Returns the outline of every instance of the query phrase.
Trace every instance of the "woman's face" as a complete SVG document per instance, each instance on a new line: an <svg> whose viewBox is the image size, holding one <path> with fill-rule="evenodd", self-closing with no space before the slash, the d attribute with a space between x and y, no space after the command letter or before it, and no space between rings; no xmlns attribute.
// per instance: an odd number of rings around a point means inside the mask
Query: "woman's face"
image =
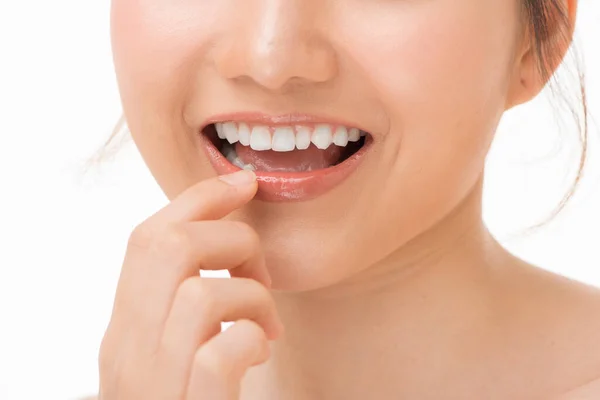
<svg viewBox="0 0 600 400"><path fill-rule="evenodd" d="M272 189L229 217L249 223L260 234L275 288L301 290L333 284L381 261L448 215L480 182L484 161L497 124L509 100L518 50L520 26L520 6L516 0L243 0L113 0L112 27L114 58L125 115L135 143L160 186L171 200L194 183L218 174L207 156L202 130L210 122L246 122L251 126L281 127L286 124L268 117L292 115L290 125L303 125L293 118L310 118L305 127L315 129L315 123L329 124L335 130L338 123L368 132L361 158L345 178L315 191L312 186ZM305 153L299 151L270 154L281 162L301 163ZM258 115L267 116L265 123L253 119ZM313 148L310 158L322 151Z"/></svg>

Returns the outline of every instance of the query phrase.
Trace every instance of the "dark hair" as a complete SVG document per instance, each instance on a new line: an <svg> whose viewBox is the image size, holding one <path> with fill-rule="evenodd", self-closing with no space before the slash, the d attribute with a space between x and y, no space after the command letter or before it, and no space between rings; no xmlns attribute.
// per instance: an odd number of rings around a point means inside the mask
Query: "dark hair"
<svg viewBox="0 0 600 400"><path fill-rule="evenodd" d="M554 74L554 67L560 63L565 48L571 44L573 28L563 0L520 0L522 4L524 24L532 42L540 75L544 82L549 82L549 88L552 94L555 108L560 103L564 104L574 119L578 128L578 137L581 147L581 152L577 174L573 183L558 205L546 220L530 228L535 229L550 221L560 213L576 191L583 176L588 154L588 115L584 75L576 49L573 45L571 50L575 64L574 71L577 75L579 85L576 99L569 98L567 87ZM88 166L99 163L108 156L116 153L123 144L123 140L117 140L121 132L125 132L126 122L123 115L117 123L111 135L97 153L88 162Z"/></svg>

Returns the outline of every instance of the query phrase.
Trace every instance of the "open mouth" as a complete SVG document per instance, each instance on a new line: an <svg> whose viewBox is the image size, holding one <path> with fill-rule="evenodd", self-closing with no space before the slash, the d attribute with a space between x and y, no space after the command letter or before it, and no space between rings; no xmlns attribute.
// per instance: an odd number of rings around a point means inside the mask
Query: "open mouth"
<svg viewBox="0 0 600 400"><path fill-rule="evenodd" d="M204 144L204 148L215 170L220 174L232 173L240 169L255 170L259 187L257 198L269 201L277 201L308 200L326 192L339 184L356 169L373 140L370 134L357 128L336 124L317 123L313 124L271 125L249 122L224 120L207 125L203 128L200 136Z"/></svg>
<svg viewBox="0 0 600 400"><path fill-rule="evenodd" d="M228 122L211 124L206 127L203 132L219 152L233 165L241 169L250 169L257 172L279 172L298 173L315 171L336 166L347 160L360 151L366 143L367 133L356 128L323 124L312 126L306 126L270 127L262 125L253 125L245 123Z"/></svg>

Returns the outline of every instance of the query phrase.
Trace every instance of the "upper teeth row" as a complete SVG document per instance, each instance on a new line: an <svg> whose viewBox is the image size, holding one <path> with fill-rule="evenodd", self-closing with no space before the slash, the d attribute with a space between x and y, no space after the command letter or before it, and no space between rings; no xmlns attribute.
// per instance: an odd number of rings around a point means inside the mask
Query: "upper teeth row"
<svg viewBox="0 0 600 400"><path fill-rule="evenodd" d="M246 123L224 122L226 123L215 123L216 130L220 139L225 139L232 144L238 142L245 146L249 146L256 151L270 150L282 152L307 149L312 142L318 149L326 149L332 144L339 146L345 146L350 142L357 142L365 133L356 128L349 128L339 125L335 126L328 124L318 124L313 127L299 125L295 126L281 126L273 127L262 125L251 126Z"/></svg>

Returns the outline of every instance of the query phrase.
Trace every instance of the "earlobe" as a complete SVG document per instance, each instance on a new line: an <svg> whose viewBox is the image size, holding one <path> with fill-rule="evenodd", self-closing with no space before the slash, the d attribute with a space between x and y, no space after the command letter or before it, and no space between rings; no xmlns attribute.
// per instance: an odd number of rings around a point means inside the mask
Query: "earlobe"
<svg viewBox="0 0 600 400"><path fill-rule="evenodd" d="M543 86L540 82L539 70L537 66L537 59L534 47L529 38L530 36L526 36L522 49L515 59L514 70L510 81L508 93L504 110L508 110L516 106L524 103L535 97L539 92ZM529 33L524 34L529 35Z"/></svg>
<svg viewBox="0 0 600 400"><path fill-rule="evenodd" d="M541 43L537 44L533 42L535 35L531 31L532 27L528 26L524 31L524 42L519 55L515 60L515 68L506 101L505 110L509 109L531 100L540 93L548 81L561 64L570 46L572 41L576 17L578 0L563 0L557 2L559 6L563 6L562 10L556 10L548 16L546 30L549 34ZM542 46L542 52L538 51L537 46ZM539 59L540 54L544 54L544 59Z"/></svg>

